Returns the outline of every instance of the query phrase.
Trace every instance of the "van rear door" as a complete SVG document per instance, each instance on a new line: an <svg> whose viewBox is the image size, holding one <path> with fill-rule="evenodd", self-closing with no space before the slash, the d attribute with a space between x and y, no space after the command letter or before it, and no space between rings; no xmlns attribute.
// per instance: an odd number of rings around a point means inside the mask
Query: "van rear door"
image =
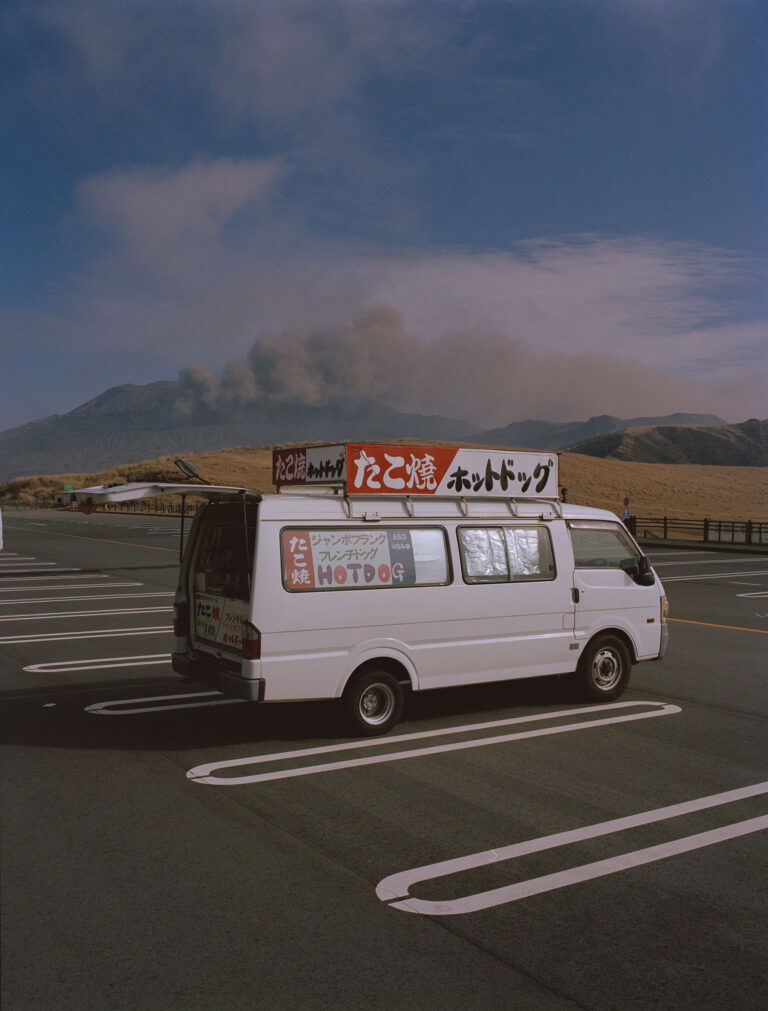
<svg viewBox="0 0 768 1011"><path fill-rule="evenodd" d="M257 503L220 501L206 506L197 524L185 575L189 593L192 644L195 649L206 652L239 654L242 647L243 627L249 616L257 514Z"/></svg>

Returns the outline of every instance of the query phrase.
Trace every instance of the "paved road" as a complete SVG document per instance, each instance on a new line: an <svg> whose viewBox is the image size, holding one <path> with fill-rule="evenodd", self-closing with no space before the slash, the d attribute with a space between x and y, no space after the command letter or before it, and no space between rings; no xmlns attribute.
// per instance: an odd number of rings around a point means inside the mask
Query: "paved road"
<svg viewBox="0 0 768 1011"><path fill-rule="evenodd" d="M763 1008L766 994L766 796L768 556L656 549L651 556L667 586L674 621L668 659L637 667L621 706L585 707L568 696L557 679L432 693L413 700L402 724L382 742L361 744L339 736L333 705L252 706L224 701L172 676L166 660L178 541L175 524L162 518L41 513L6 513L6 548L0 555L0 684L2 688L4 1008L15 1009L463 1008Z"/></svg>

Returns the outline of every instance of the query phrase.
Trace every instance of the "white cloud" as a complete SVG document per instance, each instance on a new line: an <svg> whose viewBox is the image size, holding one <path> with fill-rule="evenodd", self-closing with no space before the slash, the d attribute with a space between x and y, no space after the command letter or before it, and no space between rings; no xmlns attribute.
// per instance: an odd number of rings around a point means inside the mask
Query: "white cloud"
<svg viewBox="0 0 768 1011"><path fill-rule="evenodd" d="M128 246L135 257L163 263L180 248L207 247L219 238L225 226L255 203L264 199L281 175L281 159L238 160L220 158L211 160L202 159L178 170L143 169L130 171L116 171L83 181L79 189L80 202L90 220L111 233L111 238Z"/></svg>

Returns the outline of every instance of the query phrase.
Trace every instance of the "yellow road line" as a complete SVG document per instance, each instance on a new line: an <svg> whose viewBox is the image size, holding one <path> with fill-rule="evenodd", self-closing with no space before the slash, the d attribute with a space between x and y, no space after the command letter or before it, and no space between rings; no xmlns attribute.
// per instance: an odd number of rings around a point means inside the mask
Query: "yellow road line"
<svg viewBox="0 0 768 1011"><path fill-rule="evenodd" d="M685 623L702 626L741 631L750 632L754 632L760 634L768 634L768 629L759 629L746 627L734 626L705 622L673 618L666 619L671 622Z"/></svg>
<svg viewBox="0 0 768 1011"><path fill-rule="evenodd" d="M159 550L178 554L178 549L160 547L156 545L152 546L110 539L99 538L82 535L78 535L54 531L35 529L34 531L29 528L23 528L11 525L6 525L6 529L68 537L78 539L82 539L104 543L120 544L125 546L138 547L144 548L150 550Z"/></svg>

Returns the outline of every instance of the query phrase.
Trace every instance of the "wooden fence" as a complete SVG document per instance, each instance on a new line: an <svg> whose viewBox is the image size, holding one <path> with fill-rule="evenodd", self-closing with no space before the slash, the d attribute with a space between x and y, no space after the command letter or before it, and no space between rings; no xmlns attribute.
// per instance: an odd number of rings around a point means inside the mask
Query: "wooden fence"
<svg viewBox="0 0 768 1011"><path fill-rule="evenodd" d="M725 543L768 546L768 521L756 521L750 520L738 521L707 518L695 520L665 517L632 517L626 522L630 530L639 538L657 538L661 540L680 539L711 543Z"/></svg>

